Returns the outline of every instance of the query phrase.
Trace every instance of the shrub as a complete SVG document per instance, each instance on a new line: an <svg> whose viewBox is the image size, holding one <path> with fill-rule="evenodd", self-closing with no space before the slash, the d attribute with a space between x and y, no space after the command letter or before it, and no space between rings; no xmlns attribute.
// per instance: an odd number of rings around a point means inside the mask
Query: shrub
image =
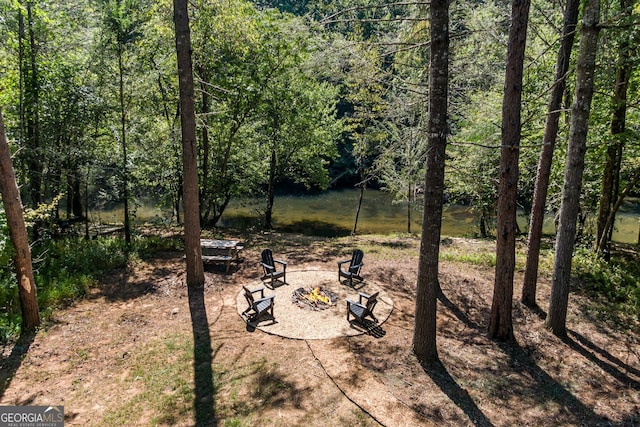
<svg viewBox="0 0 640 427"><path fill-rule="evenodd" d="M640 318L640 264L637 253L616 252L609 262L597 256L590 250L580 248L575 251L573 262L573 271L579 280L580 287L577 291L582 292L600 304L601 312L616 315L630 316L636 319Z"/></svg>
<svg viewBox="0 0 640 427"><path fill-rule="evenodd" d="M182 245L178 239L154 237L139 237L128 247L122 238L103 238L89 240L70 238L58 240L48 240L33 249L32 258L34 277L38 291L38 299L39 307L45 319L49 316L53 309L68 304L85 295L90 288L96 284L101 276L116 268L125 266L133 260L146 257L157 250L178 248ZM0 248L0 260L3 267L0 271L0 343L4 343L17 337L20 331L21 316L18 293L9 246Z"/></svg>

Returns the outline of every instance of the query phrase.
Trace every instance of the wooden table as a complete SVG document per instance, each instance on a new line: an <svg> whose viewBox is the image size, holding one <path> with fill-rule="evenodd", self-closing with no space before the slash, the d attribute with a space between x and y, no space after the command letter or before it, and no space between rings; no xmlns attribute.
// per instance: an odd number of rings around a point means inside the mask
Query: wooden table
<svg viewBox="0 0 640 427"><path fill-rule="evenodd" d="M240 241L234 240L224 240L202 239L200 241L202 253L202 259L204 263L224 262L226 266L226 271L228 272L232 262L239 262L239 254L243 247L244 246L240 246Z"/></svg>

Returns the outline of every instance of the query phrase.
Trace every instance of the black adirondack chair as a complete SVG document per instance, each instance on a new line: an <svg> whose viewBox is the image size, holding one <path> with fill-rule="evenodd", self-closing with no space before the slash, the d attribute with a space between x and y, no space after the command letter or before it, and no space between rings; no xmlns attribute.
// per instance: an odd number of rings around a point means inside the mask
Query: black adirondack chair
<svg viewBox="0 0 640 427"><path fill-rule="evenodd" d="M357 249L353 251L352 256L350 260L344 260L338 262L338 274L339 272L338 280L340 281L342 277L347 278L349 282L349 286L353 286L353 280L355 279L361 282L363 279L360 275L361 268L364 265L363 260L364 255L362 250ZM350 263L346 269L343 269L343 265L347 264Z"/></svg>
<svg viewBox="0 0 640 427"><path fill-rule="evenodd" d="M262 287L257 289L251 290L245 286L243 286L245 298L248 304L248 308L242 313L249 321L254 321L259 319L263 315L268 313L274 319L274 314L273 310L274 304L274 296L264 296L264 288ZM259 298L256 299L253 295L259 293Z"/></svg>
<svg viewBox="0 0 640 427"><path fill-rule="evenodd" d="M263 269L263 276L260 278L263 282L268 279L270 279L270 284L272 289L274 288L278 280L282 277L282 283L286 285L286 270L287 264L285 261L274 259L271 249L264 249L261 254L261 265ZM278 270L277 265L281 265L281 270Z"/></svg>
<svg viewBox="0 0 640 427"><path fill-rule="evenodd" d="M350 316L353 316L357 322L365 326L366 326L366 318L369 317L377 324L378 320L373 313L373 311L378 301L379 292L374 293L370 295L359 293L359 298L358 302L347 299L346 301L347 307L347 320L350 321Z"/></svg>

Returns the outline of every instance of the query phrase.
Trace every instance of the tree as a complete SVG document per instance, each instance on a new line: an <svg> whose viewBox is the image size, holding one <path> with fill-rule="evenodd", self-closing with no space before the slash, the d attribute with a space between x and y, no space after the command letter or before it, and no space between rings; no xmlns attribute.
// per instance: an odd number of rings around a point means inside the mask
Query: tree
<svg viewBox="0 0 640 427"><path fill-rule="evenodd" d="M622 162L626 125L627 99L627 92L633 68L631 57L631 31L624 31L618 47L618 58L613 93L613 111L610 130L612 139L607 145L605 167L604 165L597 220L597 226L594 246L596 253L604 254L606 259L609 255L608 249L613 231L613 227L606 227L607 220L612 211L612 207L619 191L620 171ZM628 19L632 17L633 0L620 0L621 14ZM615 210L612 215L615 217Z"/></svg>
<svg viewBox="0 0 640 427"><path fill-rule="evenodd" d="M187 0L174 0L174 17L180 96L180 110L182 134L183 160L183 169L184 219L187 284L190 288L196 288L204 286L204 269L201 255L200 236L199 195L197 160L196 119L195 114L194 87L192 65L190 31L187 4Z"/></svg>
<svg viewBox="0 0 640 427"><path fill-rule="evenodd" d="M37 44L35 6L34 1L26 1L28 44L28 63L25 81L25 90L24 111L26 123L26 147L25 154L27 158L26 162L29 173L29 195L31 206L36 209L42 199L42 180L43 170L42 151L40 136L40 77L38 59L39 48Z"/></svg>
<svg viewBox="0 0 640 427"><path fill-rule="evenodd" d="M34 279L27 231L23 215L23 207L11 158L11 154L8 143L1 111L0 112L0 178L0 190L6 214L10 237L15 251L14 260L21 307L23 331L31 331L40 325L40 318L37 297L37 291Z"/></svg>
<svg viewBox="0 0 640 427"><path fill-rule="evenodd" d="M618 196L616 201L611 208L608 216L603 226L604 230L612 229L615 218L615 214L622 204L625 198L634 187L640 180L640 167L635 172L630 180L622 191ZM600 238L601 239L598 245L601 251L605 244L605 239L607 239L607 234L603 233Z"/></svg>
<svg viewBox="0 0 640 427"><path fill-rule="evenodd" d="M513 0L512 8L502 111L502 141L500 161L500 173L497 215L496 262L494 290L489 325L489 336L494 339L509 341L513 340L512 310L513 278L515 267L515 240L517 231L516 214L516 202L519 173L519 156L521 133L521 105L524 55L525 51L530 0Z"/></svg>
<svg viewBox="0 0 640 427"><path fill-rule="evenodd" d="M564 16L564 22L557 57L555 75L550 98L544 130L543 142L538 164L533 204L531 213L528 237L526 265L521 300L524 304L532 307L536 306L536 291L540 249L546 202L554 150L558 132L560 116L564 93L566 88L566 79L570 64L570 59L578 17L580 0L568 0L565 7Z"/></svg>
<svg viewBox="0 0 640 427"><path fill-rule="evenodd" d="M576 91L572 109L567 158L556 242L551 293L548 315L545 325L557 336L566 336L566 315L568 306L569 286L579 207L587 139L589 116L594 86L594 75L599 29L600 0L588 0L584 7L579 50L576 68Z"/></svg>
<svg viewBox="0 0 640 427"><path fill-rule="evenodd" d="M125 85L124 80L126 71L124 60L125 51L130 46L141 36L140 29L142 21L136 17L136 7L138 3L131 0L107 0L105 4L105 22L107 29L115 44L115 50L118 67L118 85L120 121L120 140L122 160L122 186L124 209L124 229L126 242L131 243L131 231L129 207L130 197L130 180L127 139L127 108L125 102Z"/></svg>
<svg viewBox="0 0 640 427"><path fill-rule="evenodd" d="M201 175L203 179L201 193L202 220L214 224L218 221L232 198L245 195L255 195L259 186L263 181L262 170L254 165L261 163L258 135L256 131L258 111L263 97L273 78L281 73L287 62L282 60L282 45L287 45L287 37L281 33L278 22L281 17L276 11L266 11L260 14L248 1L234 0L231 4L215 1L207 1L200 5L197 18L194 22L194 49L198 53L195 58L202 88L203 108L212 109L200 111L200 118L203 128L203 141L200 154L201 162Z"/></svg>
<svg viewBox="0 0 640 427"><path fill-rule="evenodd" d="M430 8L430 32L429 115L427 156L426 165L424 207L417 286L413 351L422 363L430 363L438 360L436 341L436 319L437 299L440 288L438 278L438 267L444 188L445 154L447 138L447 126L449 39L449 0L432 0Z"/></svg>
<svg viewBox="0 0 640 427"><path fill-rule="evenodd" d="M317 82L297 67L293 67L274 79L266 90L260 110L263 114L261 129L264 134L266 166L267 174L267 200L265 212L265 228L272 228L272 215L277 184L285 179L304 185L307 189L316 186L324 189L328 186L327 161L336 156L336 141L341 131L341 121L335 117L335 104L337 96L335 89L328 84Z"/></svg>
<svg viewBox="0 0 640 427"><path fill-rule="evenodd" d="M478 5L470 2L460 3L455 13L460 15L460 24L469 31L464 39L453 38L450 105L451 109L451 143L446 156L450 158L447 164L446 185L449 202L467 205L478 225L480 236L484 238L495 235L496 205L498 190L501 107L504 89L504 72L508 29L509 3L490 1Z"/></svg>
<svg viewBox="0 0 640 427"><path fill-rule="evenodd" d="M380 156L389 140L385 126L384 109L388 78L383 70L379 51L363 46L350 53L345 85L349 88L347 98L353 110L346 119L350 133L345 151L349 151L354 162L356 181L355 185L360 189L358 203L351 235L356 234L360 211L367 186L375 177L374 163Z"/></svg>

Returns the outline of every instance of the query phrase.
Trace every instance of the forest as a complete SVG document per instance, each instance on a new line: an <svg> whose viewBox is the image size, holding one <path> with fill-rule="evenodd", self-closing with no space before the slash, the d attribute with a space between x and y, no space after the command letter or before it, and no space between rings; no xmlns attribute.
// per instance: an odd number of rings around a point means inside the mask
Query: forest
<svg viewBox="0 0 640 427"><path fill-rule="evenodd" d="M306 0L194 0L187 3L195 129L195 182L187 179L184 81L180 53L177 5L182 2L139 0L0 0L0 108L6 155L2 156L4 211L0 216L0 343L7 345L53 316L56 311L87 295L105 273L155 251L191 249L192 238L201 236L188 215L194 214L203 231L222 234L215 226L231 202L248 197L259 198L262 232L277 232L272 221L279 194L312 193L338 188L381 189L423 218L421 234L407 233L419 240L412 350L422 364L437 362L436 334L437 300L443 297L439 277L441 211L448 204L464 204L473 212L478 238L495 242L493 296L486 326L491 340L514 342L512 299L532 309L548 308L543 325L557 337L566 338L568 297L578 276L585 294L607 301L607 308L630 330L640 315L640 270L637 266L640 224L636 246L611 242L616 216L624 202L636 203L640 194L640 3L635 0L568 0L560 2L538 0L434 1ZM19 192L30 250L37 300L30 309L24 299L20 263L21 250L11 217L8 183L13 180ZM125 216L116 236L91 236L90 212L122 205ZM136 208L149 199L173 214L152 225L135 226ZM552 277L547 301L539 301L539 268ZM206 280L187 259L186 280L189 286ZM544 215L555 217L556 235L541 235ZM530 220L528 230L521 230L514 218L518 209ZM184 230L184 236L166 239L160 230ZM514 295L514 274L523 281L522 295Z"/></svg>

